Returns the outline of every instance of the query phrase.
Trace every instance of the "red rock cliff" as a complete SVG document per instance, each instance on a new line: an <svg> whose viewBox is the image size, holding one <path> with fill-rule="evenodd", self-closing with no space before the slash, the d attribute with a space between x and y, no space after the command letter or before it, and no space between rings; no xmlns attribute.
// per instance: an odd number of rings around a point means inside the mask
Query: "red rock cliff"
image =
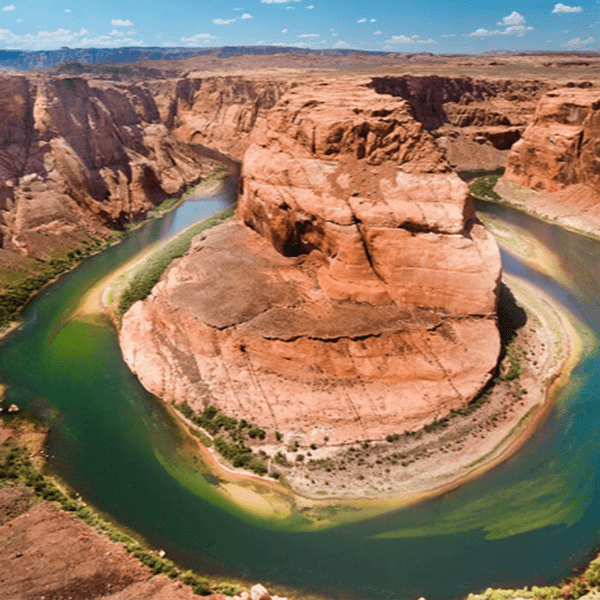
<svg viewBox="0 0 600 600"><path fill-rule="evenodd" d="M561 88L546 94L539 103L533 122L527 129L523 137L512 149L504 179L517 184L554 195L556 199L582 213L600 217L598 206L600 202L600 90L596 88Z"/></svg>
<svg viewBox="0 0 600 600"><path fill-rule="evenodd" d="M74 246L89 233L99 235L106 234L109 227L119 226L143 214L167 197L178 193L208 170L207 163L194 148L172 137L163 123L153 97L145 87L99 82L91 83L79 78L7 75L0 75L0 247L42 257L54 248Z"/></svg>
<svg viewBox="0 0 600 600"><path fill-rule="evenodd" d="M501 263L496 245L475 218L465 185L450 171L431 137L412 116L405 102L355 84L322 82L292 88L265 117L258 117L244 157L238 217L196 239L188 255L172 265L146 301L138 303L124 316L121 341L125 359L147 388L167 400L186 401L198 410L211 401L225 412L291 434L304 436L306 443L320 442L326 436L337 443L381 438L388 434L416 428L465 405L486 385L496 365L500 345L494 316Z"/></svg>

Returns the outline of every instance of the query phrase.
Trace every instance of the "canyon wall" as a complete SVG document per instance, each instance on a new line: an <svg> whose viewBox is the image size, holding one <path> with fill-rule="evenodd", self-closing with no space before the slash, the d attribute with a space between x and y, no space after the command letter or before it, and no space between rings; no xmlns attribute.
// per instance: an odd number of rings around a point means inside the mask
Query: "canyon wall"
<svg viewBox="0 0 600 600"><path fill-rule="evenodd" d="M458 170L491 169L506 165L509 149L519 139L532 118L539 99L551 87L548 82L533 80L486 79L480 80L466 77L410 76L386 76L372 78L372 87L379 92L403 98L409 103L415 116L436 139L438 145L443 149L450 164Z"/></svg>
<svg viewBox="0 0 600 600"><path fill-rule="evenodd" d="M487 384L498 360L499 338L495 317L501 263L496 245L475 217L465 184L452 172L432 138L412 116L408 104L353 82L321 81L291 86L265 117L258 114L244 153L238 217L196 238L188 255L172 264L146 301L136 303L124 317L120 340L126 361L147 388L168 401L187 402L197 411L212 402L227 414L246 419L308 443L339 443L382 438L391 433L414 429L467 405Z"/></svg>
<svg viewBox="0 0 600 600"><path fill-rule="evenodd" d="M592 218L596 223L600 222L600 87L565 87L547 93L540 102L533 121L522 138L512 149L503 180L541 192L554 203L562 207L563 216L569 213Z"/></svg>
<svg viewBox="0 0 600 600"><path fill-rule="evenodd" d="M148 90L142 87L88 82L79 78L57 78L10 75L2 75L0 89L0 246L26 255L49 256L54 249L74 246L88 234L101 235L139 217L166 198L181 192L189 184L197 181L208 170L207 161L193 148L170 135Z"/></svg>
<svg viewBox="0 0 600 600"><path fill-rule="evenodd" d="M2 75L0 145L0 247L26 256L49 257L55 249L76 247L88 235L101 236L143 217L152 207L169 196L177 194L208 172L211 162L201 156L201 145L215 149L237 160L242 160L256 123L268 114L285 93L303 84L299 73L253 73L246 75L217 76L191 72L178 79L161 79L135 84L42 75ZM452 165L461 168L502 165L509 148L520 135L533 110L532 106L544 86L538 82L473 81L467 78L408 77L350 77L353 86L367 84L379 93L406 99L418 121L431 130Z"/></svg>
<svg viewBox="0 0 600 600"><path fill-rule="evenodd" d="M141 218L152 208L168 197L176 195L208 173L214 162L202 156L201 143L240 160L248 144L247 138L258 116L272 107L288 84L285 80L204 77L192 75L184 79L153 81L141 84L125 84L72 77L1 75L0 97L0 248L24 255L51 257L54 250L75 247L89 235L101 236Z"/></svg>

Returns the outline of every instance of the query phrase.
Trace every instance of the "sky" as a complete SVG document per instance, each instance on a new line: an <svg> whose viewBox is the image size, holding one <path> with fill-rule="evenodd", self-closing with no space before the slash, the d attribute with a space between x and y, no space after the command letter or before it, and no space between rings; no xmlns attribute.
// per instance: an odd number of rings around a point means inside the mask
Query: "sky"
<svg viewBox="0 0 600 600"><path fill-rule="evenodd" d="M600 49L600 0L569 4L531 0L522 0L513 4L483 0L360 0L345 2L337 0L229 0L211 1L107 0L0 0L0 49L51 50L67 46L72 48L142 46L188 47L254 45L276 45L318 49L345 48L399 52L466 53L501 50L536 50L540 51L595 50Z"/></svg>

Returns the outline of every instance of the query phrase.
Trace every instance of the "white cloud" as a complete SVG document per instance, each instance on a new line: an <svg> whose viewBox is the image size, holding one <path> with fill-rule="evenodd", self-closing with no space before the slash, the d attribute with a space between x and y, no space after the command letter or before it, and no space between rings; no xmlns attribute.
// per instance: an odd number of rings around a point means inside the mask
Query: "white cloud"
<svg viewBox="0 0 600 600"><path fill-rule="evenodd" d="M369 20L371 21L369 22L373 23L377 22L377 19L373 18Z"/></svg>
<svg viewBox="0 0 600 600"><path fill-rule="evenodd" d="M15 21L19 23L23 21L22 19L16 19Z"/></svg>
<svg viewBox="0 0 600 600"><path fill-rule="evenodd" d="M111 21L111 25L116 26L132 27L134 24L129 20L116 19L112 19Z"/></svg>
<svg viewBox="0 0 600 600"><path fill-rule="evenodd" d="M357 19L357 23L359 23L359 24L367 22L367 19L366 18L362 18L358 20Z"/></svg>
<svg viewBox="0 0 600 600"><path fill-rule="evenodd" d="M386 44L397 44L414 43L413 39L407 36L403 35L398 35L400 36L393 36L388 40L386 40Z"/></svg>
<svg viewBox="0 0 600 600"><path fill-rule="evenodd" d="M290 10L294 10L296 8L291 6L286 6L286 9Z"/></svg>
<svg viewBox="0 0 600 600"><path fill-rule="evenodd" d="M236 19L224 19L219 18L211 20L213 23L219 25L227 25L231 23L235 22Z"/></svg>
<svg viewBox="0 0 600 600"><path fill-rule="evenodd" d="M112 34L102 35L90 35L89 31L83 28L76 32L65 28L60 28L54 31L44 30L31 34L17 35L7 29L0 28L0 47L7 47L26 50L46 50L57 49L63 46L92 47L139 46L143 46L147 44L142 40L131 37L128 33L123 36L123 32L118 32L118 36Z"/></svg>
<svg viewBox="0 0 600 600"><path fill-rule="evenodd" d="M242 20L252 19L254 17L248 13L243 13L241 17Z"/></svg>
<svg viewBox="0 0 600 600"><path fill-rule="evenodd" d="M441 37L444 38L449 38L456 37L456 33L452 33L450 34L442 34Z"/></svg>
<svg viewBox="0 0 600 600"><path fill-rule="evenodd" d="M315 8L314 5L309 5L304 8L311 10Z"/></svg>
<svg viewBox="0 0 600 600"><path fill-rule="evenodd" d="M197 45L200 43L207 43L212 40L216 40L218 37L211 35L207 33L200 33L190 37L183 37L179 40L186 45L191 46Z"/></svg>
<svg viewBox="0 0 600 600"><path fill-rule="evenodd" d="M340 48L347 47L350 45L346 42L341 40L339 40L332 46L335 48Z"/></svg>
<svg viewBox="0 0 600 600"><path fill-rule="evenodd" d="M285 28L281 30L281 33L284 34L288 32L288 30L289 29Z"/></svg>
<svg viewBox="0 0 600 600"><path fill-rule="evenodd" d="M525 19L522 15L515 11L513 11L510 15L503 18L502 22L498 22L497 25L504 26L519 25L525 23Z"/></svg>
<svg viewBox="0 0 600 600"><path fill-rule="evenodd" d="M467 35L473 37L488 37L500 35L514 35L519 37L524 35L528 31L532 30L534 28L530 26L519 25L515 25L508 27L504 30L488 30L484 28L480 28L475 31Z"/></svg>
<svg viewBox="0 0 600 600"><path fill-rule="evenodd" d="M556 3L552 12L553 14L562 13L578 13L583 11L582 6L571 6L565 5L561 3Z"/></svg>
<svg viewBox="0 0 600 600"><path fill-rule="evenodd" d="M300 34L296 37L301 38L315 38L320 37L320 34L314 33L303 33L305 34Z"/></svg>
<svg viewBox="0 0 600 600"><path fill-rule="evenodd" d="M2 8L2 11L11 11L15 10L15 6L13 5L9 5Z"/></svg>
<svg viewBox="0 0 600 600"><path fill-rule="evenodd" d="M496 25L505 26L505 29L499 29L489 30L482 27L468 34L464 34L472 37L488 37L502 35L522 36L527 32L534 29L533 27L524 25L525 19L522 15L515 11L514 10L511 14L503 18L503 20Z"/></svg>
<svg viewBox="0 0 600 600"><path fill-rule="evenodd" d="M434 44L437 42L431 38L426 40L420 38L420 36L416 35L409 37L405 35L396 35L385 41L386 45L403 44L411 44L415 43L420 44Z"/></svg>
<svg viewBox="0 0 600 600"><path fill-rule="evenodd" d="M65 9L65 11L63 12L67 13L71 13L71 10L69 9Z"/></svg>
<svg viewBox="0 0 600 600"><path fill-rule="evenodd" d="M594 43L594 38L590 36L583 40L578 37L572 39L563 44L563 47L572 48L587 46Z"/></svg>
<svg viewBox="0 0 600 600"><path fill-rule="evenodd" d="M261 0L261 3L272 4L283 4L291 2L298 2L301 0Z"/></svg>
<svg viewBox="0 0 600 600"><path fill-rule="evenodd" d="M373 35L382 35L382 32L378 30L376 31L375 31Z"/></svg>

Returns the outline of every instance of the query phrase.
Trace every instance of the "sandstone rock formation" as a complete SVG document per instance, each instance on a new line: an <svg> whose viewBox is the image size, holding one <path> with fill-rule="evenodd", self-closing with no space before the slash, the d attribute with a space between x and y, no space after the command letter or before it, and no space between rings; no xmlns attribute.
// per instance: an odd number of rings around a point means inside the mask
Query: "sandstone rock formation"
<svg viewBox="0 0 600 600"><path fill-rule="evenodd" d="M517 81L505 79L473 79L468 77L412 76L386 76L373 78L371 85L379 92L401 97L408 101L417 119L436 137L438 145L445 150L446 156L451 165L460 170L484 168L490 169L505 165L510 148L520 137L531 120L539 99L549 88L549 83L540 81Z"/></svg>
<svg viewBox="0 0 600 600"><path fill-rule="evenodd" d="M494 370L500 349L495 314L501 262L495 243L475 218L466 187L449 168L431 137L413 117L407 103L356 84L321 82L291 87L265 118L260 116L250 136L243 163L241 189L237 218L196 238L188 255L173 264L145 302L136 303L123 319L121 342L125 360L147 388L166 400L185 401L199 411L210 401L227 413L314 443L328 437L332 443L383 438L386 434L416 428L465 405L482 390Z"/></svg>
<svg viewBox="0 0 600 600"><path fill-rule="evenodd" d="M28 255L47 257L54 249L75 247L87 234L102 235L146 214L155 204L196 181L207 171L207 160L201 157L199 143L241 161L256 123L265 118L285 92L301 84L305 77L298 73L269 72L222 76L190 72L179 78L153 80L142 83L120 83L76 77L2 74L0 141L0 248ZM349 78L355 86L366 82L380 94L390 94L407 99L416 118L435 134L439 146L444 149L451 164L463 168L504 164L505 155L530 118L537 98L546 88L538 82L474 81L467 78L431 77L353 77Z"/></svg>
<svg viewBox="0 0 600 600"><path fill-rule="evenodd" d="M0 247L26 255L42 257L50 255L54 249L73 247L89 233L99 236L138 217L169 196L177 194L208 171L207 162L194 148L170 136L149 91L142 86L118 85L100 82L90 84L84 79L3 74L0 80Z"/></svg>
<svg viewBox="0 0 600 600"><path fill-rule="evenodd" d="M16 486L0 486L0 506L6 509L8 518L0 521L0 540L3 550L3 559L0 563L1 597L12 600L28 600L32 598L102 598L117 600L139 599L156 600L192 600L197 597L191 590L163 575L153 576L151 570L125 551L123 546L102 536L74 515L58 510L54 505L32 502L28 493Z"/></svg>
<svg viewBox="0 0 600 600"><path fill-rule="evenodd" d="M507 181L545 193L554 202L576 214L590 217L596 221L600 221L600 87L584 88L568 87L551 91L542 98L536 111L534 119L522 138L512 149L504 178Z"/></svg>

